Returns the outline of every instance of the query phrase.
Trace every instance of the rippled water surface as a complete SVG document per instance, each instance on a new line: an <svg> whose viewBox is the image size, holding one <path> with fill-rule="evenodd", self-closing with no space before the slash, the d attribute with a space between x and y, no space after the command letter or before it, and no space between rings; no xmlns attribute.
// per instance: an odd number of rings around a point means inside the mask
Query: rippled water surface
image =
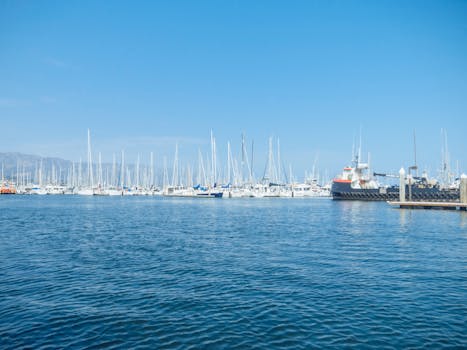
<svg viewBox="0 0 467 350"><path fill-rule="evenodd" d="M84 348L277 349L342 348L420 348L467 347L467 213L447 211L405 211L390 208L384 203L335 202L325 199L238 199L94 198L58 196L1 196L0 204L0 348Z"/></svg>

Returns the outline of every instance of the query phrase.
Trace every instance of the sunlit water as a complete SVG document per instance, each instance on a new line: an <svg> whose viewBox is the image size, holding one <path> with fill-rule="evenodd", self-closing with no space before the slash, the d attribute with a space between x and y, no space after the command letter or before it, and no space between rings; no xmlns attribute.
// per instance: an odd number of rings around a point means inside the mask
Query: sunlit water
<svg viewBox="0 0 467 350"><path fill-rule="evenodd" d="M257 349L362 348L420 348L467 347L467 213L423 210L408 211L393 209L382 203L336 202L325 199L237 199L95 198L56 196L1 196L0 204L0 348L104 348Z"/></svg>

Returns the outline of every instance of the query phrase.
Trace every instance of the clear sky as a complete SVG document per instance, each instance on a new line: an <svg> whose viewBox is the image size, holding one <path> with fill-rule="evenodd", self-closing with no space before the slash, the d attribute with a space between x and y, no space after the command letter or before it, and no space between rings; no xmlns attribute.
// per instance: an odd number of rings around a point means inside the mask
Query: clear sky
<svg viewBox="0 0 467 350"><path fill-rule="evenodd" d="M319 166L333 174L350 161L353 141L362 128L363 154L370 152L375 170L394 171L413 162L413 129L416 133L419 165L434 174L441 163L441 127L447 130L451 159L459 161L462 170L467 170L467 1L104 1L4 1L0 3L0 118L2 126L0 152L15 151L76 160L86 156L86 131L91 127L94 151L101 151L107 161L124 147L133 160L138 151L144 158L152 150L160 160L164 154L171 160L178 139L182 160L198 149L208 150L210 128L216 136L219 158L225 154L227 140L238 154L243 131L249 144L254 138L256 173L263 172L269 136L280 137L282 158L286 164L291 163L298 174L311 167L317 154Z"/></svg>

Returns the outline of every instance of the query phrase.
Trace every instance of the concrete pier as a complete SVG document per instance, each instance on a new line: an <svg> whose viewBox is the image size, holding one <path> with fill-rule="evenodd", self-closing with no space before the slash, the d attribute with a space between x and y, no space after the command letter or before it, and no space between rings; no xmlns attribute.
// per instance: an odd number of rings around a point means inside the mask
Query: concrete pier
<svg viewBox="0 0 467 350"><path fill-rule="evenodd" d="M405 172L404 168L401 168L399 172L400 177L399 194L399 200L400 202L404 202L406 201L405 190Z"/></svg>
<svg viewBox="0 0 467 350"><path fill-rule="evenodd" d="M467 211L467 203L453 202L422 202L416 201L418 202L406 201L402 202L392 201L387 201L389 205L398 207L402 209L435 209L456 210L460 210Z"/></svg>
<svg viewBox="0 0 467 350"><path fill-rule="evenodd" d="M462 174L460 180L460 202L463 203L467 203L467 176L466 174Z"/></svg>

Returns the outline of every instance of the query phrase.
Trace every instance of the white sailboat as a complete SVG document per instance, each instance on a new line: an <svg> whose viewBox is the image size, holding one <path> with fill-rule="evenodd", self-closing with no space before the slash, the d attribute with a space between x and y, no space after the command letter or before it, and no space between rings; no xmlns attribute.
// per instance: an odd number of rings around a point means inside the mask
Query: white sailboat
<svg viewBox="0 0 467 350"><path fill-rule="evenodd" d="M91 142L90 135L90 129L88 129L88 150L87 154L88 160L88 182L86 187L82 187L78 189L77 194L80 195L90 196L94 195L93 173L92 162Z"/></svg>

